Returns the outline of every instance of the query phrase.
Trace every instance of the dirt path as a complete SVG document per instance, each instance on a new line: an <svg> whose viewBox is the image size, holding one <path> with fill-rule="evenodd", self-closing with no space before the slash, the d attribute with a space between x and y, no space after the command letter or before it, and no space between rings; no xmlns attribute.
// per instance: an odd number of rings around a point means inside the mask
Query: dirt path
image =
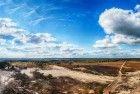
<svg viewBox="0 0 140 94"><path fill-rule="evenodd" d="M118 75L115 80L104 89L104 94L110 94L110 92L112 92L116 89L118 82L122 81L121 80L122 74L122 70L124 66L126 63L126 61L121 65Z"/></svg>

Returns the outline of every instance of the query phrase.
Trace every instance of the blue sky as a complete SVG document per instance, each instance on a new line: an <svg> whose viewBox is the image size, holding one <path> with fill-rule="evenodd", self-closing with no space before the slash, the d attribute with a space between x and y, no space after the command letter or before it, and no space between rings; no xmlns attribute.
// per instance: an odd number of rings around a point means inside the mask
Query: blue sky
<svg viewBox="0 0 140 94"><path fill-rule="evenodd" d="M140 40L140 28L138 28L140 21L139 22L140 17L139 13L140 13L140 0L0 0L0 27L1 25L0 32L1 32L0 37L0 53L1 53L0 57L138 57L140 56L139 52L140 52L139 46ZM123 16L130 18L131 19L124 19ZM138 19L138 22L134 21ZM130 28L126 27L130 25ZM9 55L5 54L9 52ZM133 54L127 54L131 52ZM114 10L116 12L113 14ZM135 25L133 26L129 24Z"/></svg>

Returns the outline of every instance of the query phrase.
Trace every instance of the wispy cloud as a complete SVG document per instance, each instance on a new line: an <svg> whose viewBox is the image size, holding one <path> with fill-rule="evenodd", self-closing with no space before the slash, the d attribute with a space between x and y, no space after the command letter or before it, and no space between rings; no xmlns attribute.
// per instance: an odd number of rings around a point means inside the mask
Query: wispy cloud
<svg viewBox="0 0 140 94"><path fill-rule="evenodd" d="M24 5L17 6L14 8L10 9L10 13L14 13L23 8L24 8L25 5L23 4Z"/></svg>
<svg viewBox="0 0 140 94"><path fill-rule="evenodd" d="M29 24L34 26L39 24L41 22L47 20L46 18L42 17L31 21L30 22Z"/></svg>
<svg viewBox="0 0 140 94"><path fill-rule="evenodd" d="M24 15L24 17L32 17L35 13L36 15L36 10L40 7L38 6L34 8L29 8L29 11L25 13L27 14Z"/></svg>

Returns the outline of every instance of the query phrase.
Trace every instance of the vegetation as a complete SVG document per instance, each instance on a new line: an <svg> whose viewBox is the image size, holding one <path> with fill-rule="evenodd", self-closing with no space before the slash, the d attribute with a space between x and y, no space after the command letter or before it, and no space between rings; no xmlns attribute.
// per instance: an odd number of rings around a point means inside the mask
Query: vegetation
<svg viewBox="0 0 140 94"><path fill-rule="evenodd" d="M74 71L78 71L86 73L94 74L99 75L105 75L115 77L117 77L118 73L120 67L124 61L118 61L118 58L116 61L118 63L114 62L115 60L99 60L97 63L96 60L90 59L84 59L86 60L78 59L79 60L75 59L69 60L65 59L67 60L60 60L40 61L30 61L26 62L20 61L12 62L6 63L8 62L1 62L0 65L0 69L6 71L5 67L9 67L10 70L7 70L9 71L13 71L16 73L11 77L14 77L15 80L6 85L3 91L2 90L2 94L37 94L35 93L42 94L75 94L73 93L82 94L103 94L103 91L106 86L108 86L108 84L103 84L95 82L84 82L68 77L63 76L61 77L56 77L50 74L49 75L45 75L37 70L32 72L33 76L34 77L29 77L29 76L20 72L22 70L24 69L25 70L28 68L33 68L37 69L46 70L50 68L49 66L55 65L62 66L66 68L68 68ZM127 72L133 72L140 69L140 63L136 61L128 61L122 70L123 75L124 74ZM124 89L133 89L124 85L123 88ZM16 68L20 69L19 70L19 71L15 71ZM127 79L127 81L125 80L127 83L128 81Z"/></svg>
<svg viewBox="0 0 140 94"><path fill-rule="evenodd" d="M5 69L5 68L10 66L11 65L7 62L0 62L0 69Z"/></svg>

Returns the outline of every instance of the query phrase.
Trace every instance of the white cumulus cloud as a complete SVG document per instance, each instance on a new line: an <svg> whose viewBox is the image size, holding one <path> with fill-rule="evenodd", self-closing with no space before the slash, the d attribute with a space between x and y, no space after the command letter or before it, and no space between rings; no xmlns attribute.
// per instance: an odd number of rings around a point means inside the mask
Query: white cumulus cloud
<svg viewBox="0 0 140 94"><path fill-rule="evenodd" d="M137 11L136 13L131 10L125 10L117 8L113 8L106 10L100 15L99 19L99 23L103 28L105 32L105 33L110 34L120 34L129 36L134 37L140 38L140 16L137 16Z"/></svg>
<svg viewBox="0 0 140 94"><path fill-rule="evenodd" d="M105 38L101 40L97 40L95 44L94 43L93 47L98 48L112 48L117 46L117 44L113 43L110 37L111 36L106 36Z"/></svg>
<svg viewBox="0 0 140 94"><path fill-rule="evenodd" d="M136 5L135 9L136 11L132 10L126 10L118 8L114 8L114 7L110 9L106 9L99 17L99 23L100 25L103 29L106 34L106 36L105 38L101 40L97 40L93 46L93 47L98 48L106 48L115 47L119 46L119 44L137 45L138 44L139 46L140 40L140 11L138 11L139 10L140 5Z"/></svg>
<svg viewBox="0 0 140 94"><path fill-rule="evenodd" d="M104 12L103 11L99 17L99 23L100 25L103 29L105 33L106 34L104 38L96 41L94 45L93 43L94 50L94 53L96 53L100 56L105 55L103 56L116 57L138 57L140 56L139 51L140 53L140 49L135 49L135 47L139 47L140 45L140 6L139 4L133 9L135 10L126 10L118 8L112 7L114 8L108 9L107 8ZM126 48L124 47L128 47L128 48ZM129 47L133 47L131 48L129 48ZM102 54L99 54L100 53Z"/></svg>

